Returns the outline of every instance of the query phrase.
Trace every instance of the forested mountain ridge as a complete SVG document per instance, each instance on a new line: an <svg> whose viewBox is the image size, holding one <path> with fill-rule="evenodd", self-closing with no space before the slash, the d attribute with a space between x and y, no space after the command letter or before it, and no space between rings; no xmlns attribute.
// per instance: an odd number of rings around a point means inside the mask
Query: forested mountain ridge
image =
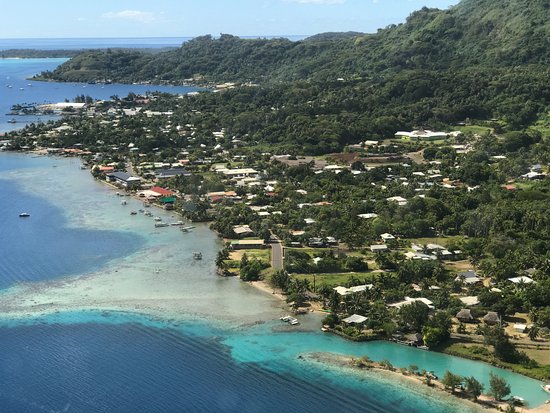
<svg viewBox="0 0 550 413"><path fill-rule="evenodd" d="M347 33L337 34L331 33L316 35L302 41L292 42L286 39L242 39L227 34L215 39L210 36L202 36L183 44L179 49L155 55L149 55L132 51L94 51L81 54L51 73L44 74L44 78L69 81L74 80L86 81L104 79L123 81L162 81L179 82L193 77L206 81L286 81L302 79L325 80L337 77L366 77L407 69L439 70L464 68L473 66L508 67L517 65L550 63L550 0L464 0L457 5L446 10L424 8L411 14L403 24L389 26L373 34Z"/></svg>

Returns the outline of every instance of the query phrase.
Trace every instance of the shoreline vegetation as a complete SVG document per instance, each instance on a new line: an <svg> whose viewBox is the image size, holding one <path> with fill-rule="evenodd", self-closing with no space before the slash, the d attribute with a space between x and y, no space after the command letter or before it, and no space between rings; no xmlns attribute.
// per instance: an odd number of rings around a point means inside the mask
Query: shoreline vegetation
<svg viewBox="0 0 550 413"><path fill-rule="evenodd" d="M491 396L484 394L479 395L476 400L472 400L465 392L464 388L458 387L453 391L442 383L440 378L435 378L431 373L418 370L416 366L412 365L408 368L395 368L387 361L374 362L367 357L360 358L337 354L317 352L300 355L299 359L309 363L320 364L332 368L338 368L343 369L360 377L373 376L384 379L396 380L408 387L420 392L431 398L447 398L450 403L470 407L472 411L499 412L506 411L510 406L509 402L497 401ZM516 407L516 411L550 413L550 405L544 405L531 408L523 406Z"/></svg>

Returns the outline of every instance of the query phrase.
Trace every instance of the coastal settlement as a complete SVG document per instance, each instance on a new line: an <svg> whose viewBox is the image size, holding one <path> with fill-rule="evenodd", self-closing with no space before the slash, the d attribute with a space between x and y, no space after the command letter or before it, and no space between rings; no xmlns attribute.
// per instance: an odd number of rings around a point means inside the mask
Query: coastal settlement
<svg viewBox="0 0 550 413"><path fill-rule="evenodd" d="M540 137L535 130L520 137L532 143L518 156L518 137L497 120L490 122L468 120L436 131L419 124L409 130L367 137L358 142L342 145L339 151L321 150L324 154L306 153L300 141L293 146L259 143L250 131L263 125L243 127L225 112L242 97L256 95L256 86L220 85L220 93L201 92L180 96L152 94L68 105L61 121L29 126L3 136L3 150L37 151L58 156L80 156L95 178L108 181L146 201L180 213L192 222L206 221L226 241L216 260L220 276L238 276L245 281L263 281L274 293L280 291L296 314L314 310L326 313L322 329L356 341L382 339L485 361L543 380L550 379L550 262L544 244L550 229L546 206L549 186L547 149L541 151ZM256 111L266 111L274 115L283 108L257 106ZM220 99L228 100L225 107L216 106Z"/></svg>

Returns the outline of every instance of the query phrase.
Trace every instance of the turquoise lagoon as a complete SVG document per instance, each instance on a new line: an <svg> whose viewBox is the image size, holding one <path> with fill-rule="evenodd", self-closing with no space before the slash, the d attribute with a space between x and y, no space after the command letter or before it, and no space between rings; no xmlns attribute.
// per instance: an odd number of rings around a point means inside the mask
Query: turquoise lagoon
<svg viewBox="0 0 550 413"><path fill-rule="evenodd" d="M299 356L306 353L327 352L390 360L395 366L406 367L413 364L442 376L445 370L476 377L487 385L490 371L502 376L512 385L512 393L524 397L533 406L542 404L547 397L537 381L481 363L383 342L353 343L319 331L320 315L303 315L299 331L291 328L277 319L285 311L282 303L236 279L217 278L212 262L221 243L207 227L198 225L195 231L184 235L176 227L154 228L153 221L142 214L133 216L128 212L142 208L141 201L126 197L125 207L114 190L94 181L77 159L61 159L0 153L0 246L11 253L1 255L0 279L3 289L0 298L1 323L0 332L0 407L1 411L239 411L358 411L413 412L470 411L452 399L437 397L400 383L374 376L361 377L328 367L304 362ZM174 215L154 208L153 212L167 222L180 219ZM204 259L199 262L192 260L192 251L203 251ZM27 221L17 217L23 208L32 215ZM30 242L38 236L40 243ZM71 243L62 244L68 236Z"/></svg>

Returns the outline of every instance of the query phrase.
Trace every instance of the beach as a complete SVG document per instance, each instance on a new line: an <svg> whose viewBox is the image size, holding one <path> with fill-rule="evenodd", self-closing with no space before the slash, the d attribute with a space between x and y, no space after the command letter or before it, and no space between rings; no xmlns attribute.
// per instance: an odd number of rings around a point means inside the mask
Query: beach
<svg viewBox="0 0 550 413"><path fill-rule="evenodd" d="M370 361L366 367L359 367L356 358L343 355L327 353L310 353L299 356L303 361L309 363L319 364L327 368L332 368L344 370L349 374L389 381L406 387L429 398L439 398L443 399L450 404L458 404L462 407L467 407L467 411L478 412L482 411L487 412L495 412L504 411L509 404L503 402L497 403L491 398L483 394L479 397L478 403L458 395L453 395L446 391L440 381L433 380L431 386L426 386L424 376L415 375L408 372L406 374L397 369L392 371L382 367L379 363ZM546 404L534 408L522 407L517 407L518 411L542 413L550 412L550 406Z"/></svg>

